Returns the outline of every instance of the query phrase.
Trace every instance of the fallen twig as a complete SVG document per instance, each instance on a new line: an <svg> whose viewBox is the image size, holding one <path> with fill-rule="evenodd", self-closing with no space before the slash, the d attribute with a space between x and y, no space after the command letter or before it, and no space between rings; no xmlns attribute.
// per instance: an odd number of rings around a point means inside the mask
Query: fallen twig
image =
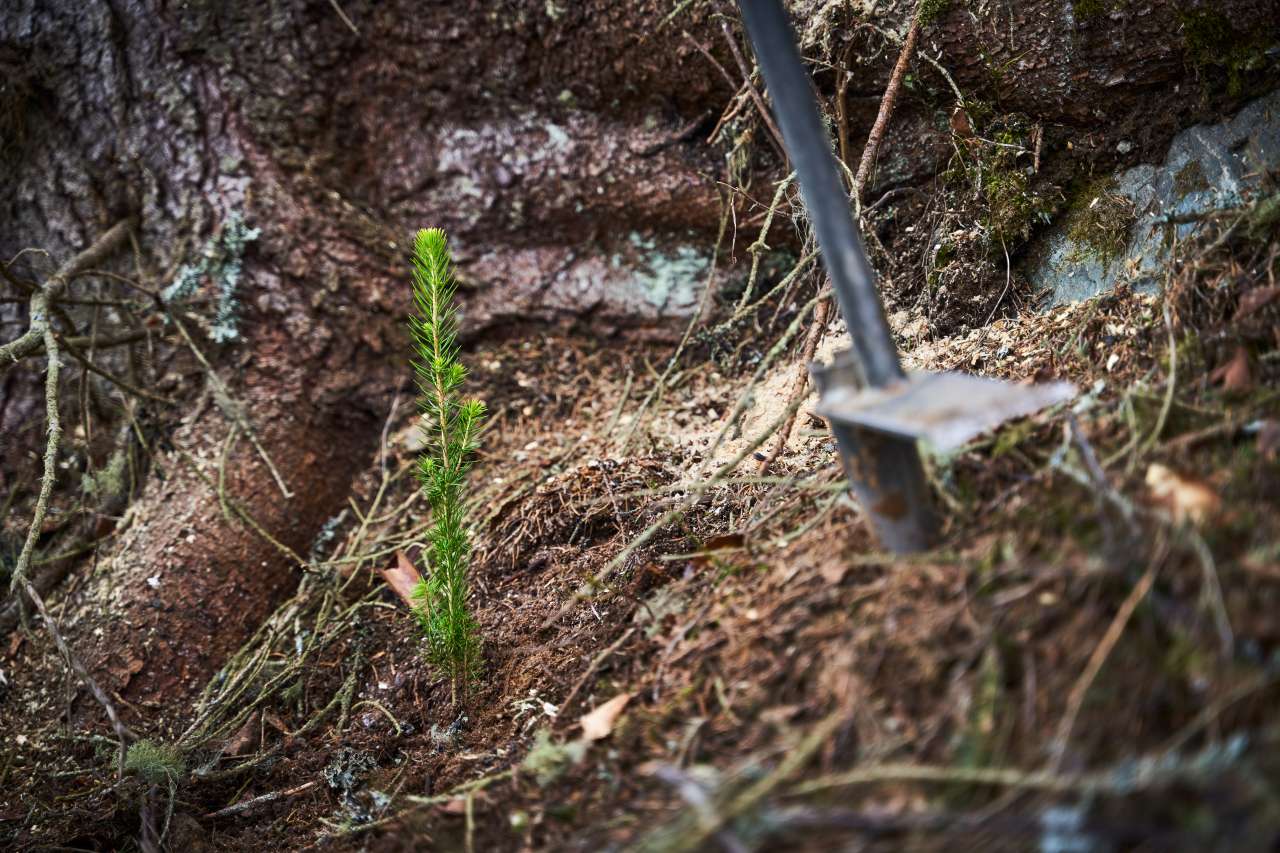
<svg viewBox="0 0 1280 853"><path fill-rule="evenodd" d="M784 161L788 160L781 133L774 121L759 92L752 82L752 69L749 68L733 34L730 29L727 22L721 21L722 32L741 74L747 86L748 91L772 137L774 143L783 157Z"/></svg>
<svg viewBox="0 0 1280 853"><path fill-rule="evenodd" d="M119 774L123 775L126 744L133 735L122 723L113 703L68 646L38 591L27 576L35 544L39 537L56 475L56 466L61 429L58 405L59 353L58 340L49 321L49 301L64 289L69 278L78 270L91 265L105 256L126 237L133 224L133 219L126 219L109 230L88 248L63 266L33 294L31 302L31 327L28 332L6 347L5 354L16 359L23 353L35 350L31 343L23 343L34 330L44 345L47 361L45 390L46 396L47 439L43 461L43 473L32 521L11 578L10 591L19 594L24 593L33 603L66 663L89 689L108 717L119 740Z"/></svg>
<svg viewBox="0 0 1280 853"><path fill-rule="evenodd" d="M251 443L268 469L284 497L289 500L294 496L285 483L283 478L257 437L256 433L239 405L231 395L228 387L218 375L210 363L198 347L175 312L170 311L169 315L190 349L205 370L214 391L214 398L223 412L244 430Z"/></svg>
<svg viewBox="0 0 1280 853"><path fill-rule="evenodd" d="M881 101L878 113L870 131L853 181L852 194L857 215L861 217L861 195L871 171L882 139L896 102L906 70L913 56L921 27L918 0L911 24Z"/></svg>
<svg viewBox="0 0 1280 853"><path fill-rule="evenodd" d="M579 692L593 673L634 634L636 629L633 625L614 642L593 658L589 665L573 686L559 706L559 713L563 715L569 708Z"/></svg>
<svg viewBox="0 0 1280 853"><path fill-rule="evenodd" d="M1086 695L1119 640L1135 610L1149 592L1166 555L1165 544L1162 540L1144 573L1121 605L1109 626L1092 653L1084 670L1069 694L1066 709L1051 746L1052 757L1049 764L1049 771L1055 775L1059 772L1077 718Z"/></svg>
<svg viewBox="0 0 1280 853"><path fill-rule="evenodd" d="M1243 739L1236 738L1224 745L1213 746L1180 760L1175 754L1163 753L1123 762L1115 767L1082 774L1063 774L1047 771L1028 771L1005 767L959 767L892 763L876 764L801 783L788 789L787 796L800 796L853 786L889 782L905 782L986 785L1064 794L1128 796L1136 792L1183 781L1194 780L1218 773L1237 760L1244 747Z"/></svg>
<svg viewBox="0 0 1280 853"><path fill-rule="evenodd" d="M221 818L243 813L263 804L269 803L297 795L317 786L319 781L312 781L290 789L270 792L203 815L205 819Z"/></svg>

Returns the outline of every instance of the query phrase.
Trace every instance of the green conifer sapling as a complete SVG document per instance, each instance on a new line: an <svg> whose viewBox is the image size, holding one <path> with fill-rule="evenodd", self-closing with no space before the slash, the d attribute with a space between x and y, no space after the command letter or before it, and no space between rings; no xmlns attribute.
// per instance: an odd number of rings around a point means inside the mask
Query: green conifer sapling
<svg viewBox="0 0 1280 853"><path fill-rule="evenodd" d="M480 643L475 622L468 608L468 573L471 551L463 489L485 413L485 405L479 400L462 400L460 390L467 373L459 359L456 312L452 304L455 285L445 234L441 229L425 229L416 234L413 261L413 287L416 312L409 320L416 351L415 363L426 444L419 460L419 477L432 512L432 525L427 535L428 572L414 595L419 602L416 614L425 635L428 659L449 673L455 689L477 673L480 662Z"/></svg>

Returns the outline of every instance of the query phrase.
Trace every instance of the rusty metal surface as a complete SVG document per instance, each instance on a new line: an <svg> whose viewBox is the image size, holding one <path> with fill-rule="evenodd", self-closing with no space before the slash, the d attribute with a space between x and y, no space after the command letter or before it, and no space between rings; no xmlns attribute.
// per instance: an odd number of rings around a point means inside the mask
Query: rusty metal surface
<svg viewBox="0 0 1280 853"><path fill-rule="evenodd" d="M1033 385L1021 385L995 379L952 372L939 373L912 373L905 382L888 387L857 390L845 386L824 395L817 409L818 413L833 422L910 439L922 439L938 452L951 451L1007 420L1031 414L1049 406L1072 399L1078 391L1070 382L1055 382Z"/></svg>
<svg viewBox="0 0 1280 853"><path fill-rule="evenodd" d="M896 553L918 552L931 547L939 526L932 504L930 489L915 441L890 434L831 419L831 427L840 449L841 462L853 493L883 547ZM824 400L855 395L861 380L857 359L851 351L842 351L829 365L813 364L810 369Z"/></svg>

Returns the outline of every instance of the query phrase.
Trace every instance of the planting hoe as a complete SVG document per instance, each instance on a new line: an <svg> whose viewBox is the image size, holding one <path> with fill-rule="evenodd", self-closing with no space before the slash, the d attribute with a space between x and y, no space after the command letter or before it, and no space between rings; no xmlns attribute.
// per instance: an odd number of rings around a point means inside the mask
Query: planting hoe
<svg viewBox="0 0 1280 853"><path fill-rule="evenodd" d="M951 450L1007 420L1074 397L1075 388L1065 381L1027 386L955 372L904 373L877 292L875 275L866 258L810 82L798 52L786 13L778 0L738 0L765 81L838 304L852 337L853 349L837 353L831 364L810 366L821 399L816 411L830 422L851 487L883 546L898 554L930 548L938 528L918 446L922 438L940 452Z"/></svg>

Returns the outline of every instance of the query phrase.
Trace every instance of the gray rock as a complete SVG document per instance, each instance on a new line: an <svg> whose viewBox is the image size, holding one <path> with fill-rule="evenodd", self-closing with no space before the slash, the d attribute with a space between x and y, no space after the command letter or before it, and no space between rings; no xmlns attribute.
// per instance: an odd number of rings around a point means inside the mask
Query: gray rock
<svg viewBox="0 0 1280 853"><path fill-rule="evenodd" d="M1183 239L1199 226L1195 222L1170 225L1170 220L1243 204L1260 189L1263 173L1280 168L1280 90L1246 105L1235 117L1216 125L1199 125L1184 130L1173 139L1163 165L1143 164L1127 170L1100 184L1089 206L1070 211L1032 250L1028 277L1037 290L1048 292L1051 306L1081 300L1111 289L1118 280L1129 277L1137 288L1155 289L1168 253L1169 235L1174 227ZM1118 234L1106 234L1107 227L1120 230Z"/></svg>

